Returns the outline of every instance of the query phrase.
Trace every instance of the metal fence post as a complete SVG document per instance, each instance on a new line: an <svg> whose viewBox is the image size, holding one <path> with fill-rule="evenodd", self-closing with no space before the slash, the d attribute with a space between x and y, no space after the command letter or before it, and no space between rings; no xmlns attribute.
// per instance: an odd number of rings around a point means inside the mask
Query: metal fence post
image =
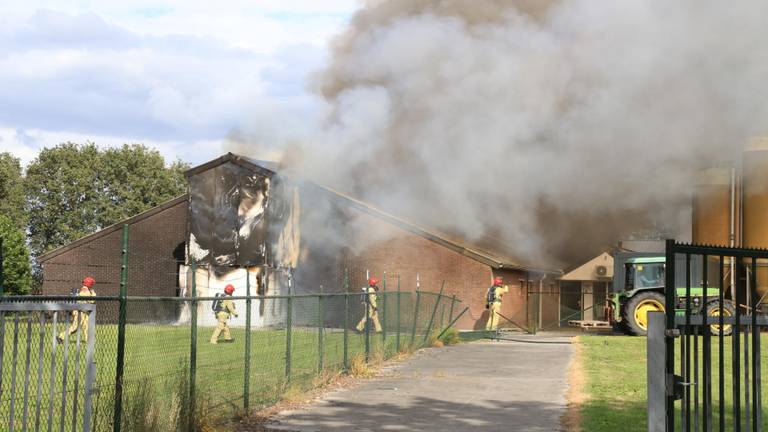
<svg viewBox="0 0 768 432"><path fill-rule="evenodd" d="M324 365L324 300L321 288L321 293L318 297L318 373L322 372Z"/></svg>
<svg viewBox="0 0 768 432"><path fill-rule="evenodd" d="M532 328L533 328L533 335L536 334L539 327L541 317L539 313L540 310L541 292L534 292L535 298L534 321ZM525 282L528 284L530 282Z"/></svg>
<svg viewBox="0 0 768 432"><path fill-rule="evenodd" d="M189 410L190 414L189 427L190 432L194 431L196 408L196 383L197 337L197 310L196 271L196 264L192 261L191 268L192 272L191 301L191 319L190 352L189 399Z"/></svg>
<svg viewBox="0 0 768 432"><path fill-rule="evenodd" d="M3 243L3 239L4 238L0 237L0 296L4 295L4 269L3 265L4 255L3 250L4 252Z"/></svg>
<svg viewBox="0 0 768 432"><path fill-rule="evenodd" d="M249 405L250 379L251 342L251 310L252 304L250 284L250 271L246 268L246 313L245 336L244 377L243 392L244 410L248 415Z"/></svg>
<svg viewBox="0 0 768 432"><path fill-rule="evenodd" d="M290 293L287 299L287 306L286 311L287 315L286 320L286 333L285 356L285 378L290 381L291 371L292 329L292 301L293 299Z"/></svg>
<svg viewBox="0 0 768 432"><path fill-rule="evenodd" d="M128 267L129 224L123 225L122 248L121 252L122 256L122 260L120 281L119 304L118 331L117 342L117 351L115 381L115 398L113 418L113 432L120 432L121 428L123 393L123 386L125 355L126 319L126 314Z"/></svg>
<svg viewBox="0 0 768 432"><path fill-rule="evenodd" d="M450 322L448 324L437 337L437 339L440 339L445 333L450 328L469 310L469 307L465 307L463 311L459 313L459 315Z"/></svg>
<svg viewBox="0 0 768 432"><path fill-rule="evenodd" d="M647 316L648 322L647 347L647 383L648 407L647 416L648 432L665 432L666 428L665 418L666 402L665 339L665 315L661 312L649 312Z"/></svg>
<svg viewBox="0 0 768 432"><path fill-rule="evenodd" d="M364 338L365 342L365 358L366 364L369 360L370 356L370 307L370 295L369 291L368 291L370 287L365 287L365 321L364 330L365 334Z"/></svg>
<svg viewBox="0 0 768 432"><path fill-rule="evenodd" d="M400 279L400 275L398 274L397 280L396 317L397 326L396 333L396 347L398 354L400 351L400 344L401 322L401 317L400 313L401 305L401 298Z"/></svg>
<svg viewBox="0 0 768 432"><path fill-rule="evenodd" d="M385 271L383 274L382 299L382 317L381 321L382 329L382 342L386 350L386 343L387 321L387 316L386 312L387 308L387 297L386 293L387 283L387 274Z"/></svg>
<svg viewBox="0 0 768 432"><path fill-rule="evenodd" d="M431 315L429 320L427 329L422 342L423 343L427 341L433 325L435 316L441 299L443 295L445 284L445 280L443 280L440 291L437 298Z"/></svg>
<svg viewBox="0 0 768 432"><path fill-rule="evenodd" d="M419 311L420 297L420 293L417 289L416 294L416 300L414 310L413 322L411 334L411 345L413 345L415 340L415 336Z"/></svg>
<svg viewBox="0 0 768 432"><path fill-rule="evenodd" d="M349 320L349 285L347 269L345 269L344 278L345 307L344 314L343 342L343 358L344 368L349 369L348 346Z"/></svg>
<svg viewBox="0 0 768 432"><path fill-rule="evenodd" d="M91 431L93 404L92 400L94 389L94 384L96 377L95 348L96 328L96 315L97 311L94 303L93 308L88 317L89 322L87 336L86 359L86 381L85 385L86 391L84 403L83 420L83 429L86 431Z"/></svg>

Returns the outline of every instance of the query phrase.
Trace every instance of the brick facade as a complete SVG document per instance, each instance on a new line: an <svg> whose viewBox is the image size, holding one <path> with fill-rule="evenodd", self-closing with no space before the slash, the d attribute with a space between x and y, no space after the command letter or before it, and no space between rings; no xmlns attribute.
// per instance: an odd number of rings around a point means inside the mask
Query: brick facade
<svg viewBox="0 0 768 432"><path fill-rule="evenodd" d="M128 278L129 296L176 296L178 288L178 266L184 261L184 245L187 227L187 197L180 197L125 221L129 226L129 267ZM115 296L119 294L122 241L122 223L79 240L40 257L40 261L44 274L42 290L43 295L68 295L73 288L78 289L84 276L93 276L96 280L95 291L102 296ZM147 304L147 311L159 319L172 319L177 305L167 304ZM115 312L108 308L105 319L112 319Z"/></svg>
<svg viewBox="0 0 768 432"><path fill-rule="evenodd" d="M356 270L350 274L352 288L357 289L365 284L365 270L380 278L386 272L390 275L389 290L396 289L394 275L400 275L401 291L416 291L417 274L421 291L439 292L441 285L445 282L444 295L454 296L463 302L456 314L468 306L469 310L455 325L461 329L483 329L487 319L485 296L494 276L502 276L511 291L505 296L501 313L523 325L526 319L527 290L520 289L522 279L526 285L529 278L527 272L510 270L494 270L490 266L458 253L432 241L394 226L371 215L360 212L354 213L357 236L371 238L358 238L358 243L366 246L361 250L352 250L341 260L347 268ZM506 324L503 319L500 324Z"/></svg>
<svg viewBox="0 0 768 432"><path fill-rule="evenodd" d="M397 290L396 280L399 275L401 291L411 292L417 290L417 277L420 290L437 293L445 282L444 294L455 297L463 302L455 308L455 314L469 307L456 326L461 329L483 329L486 321L485 294L494 276L502 276L510 289L503 302L502 315L522 326L528 326L537 314L532 308L528 293L539 285L540 273L507 269L498 260L469 249L374 209L365 204L329 190L317 187L302 190L300 224L302 245L294 281L296 293L339 292L344 290L344 275L349 274L349 290L356 293L366 282L366 272L381 279L386 271L389 278L388 291ZM186 195L39 257L45 276L42 289L44 295L63 295L78 287L83 277L89 275L98 280L95 289L99 295L114 296L119 292L123 222L130 226L128 283L130 296L179 296L178 276L179 266L184 265L189 213L189 201ZM178 303L167 302L147 302L134 312L146 319L148 314L159 320L174 321L178 316ZM503 318L501 326L513 326Z"/></svg>

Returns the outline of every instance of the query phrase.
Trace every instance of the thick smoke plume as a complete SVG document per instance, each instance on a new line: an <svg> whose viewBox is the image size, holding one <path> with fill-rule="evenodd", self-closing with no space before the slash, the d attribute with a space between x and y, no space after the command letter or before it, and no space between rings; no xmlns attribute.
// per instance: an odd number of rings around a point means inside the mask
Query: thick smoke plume
<svg viewBox="0 0 768 432"><path fill-rule="evenodd" d="M638 229L659 224L675 230L689 204L694 171L722 160L739 160L741 147L751 135L765 134L768 124L768 30L768 2L757 0L734 2L703 0L620 2L573 0L558 2L486 0L387 0L365 2L333 45L330 63L312 81L328 108L315 132L287 146L286 161L293 172L348 192L392 213L522 258L567 264ZM262 142L250 143L244 148L240 142L232 150L253 154Z"/></svg>

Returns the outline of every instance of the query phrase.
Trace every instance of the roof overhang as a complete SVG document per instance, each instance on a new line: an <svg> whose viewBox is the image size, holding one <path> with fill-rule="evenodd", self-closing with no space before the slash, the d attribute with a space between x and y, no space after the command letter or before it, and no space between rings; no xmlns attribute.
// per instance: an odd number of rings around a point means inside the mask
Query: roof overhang
<svg viewBox="0 0 768 432"><path fill-rule="evenodd" d="M116 223L89 235L87 235L65 245L52 250L43 254L38 257L38 260L41 264L74 248L110 234L114 232L122 229L124 225L129 225L140 221L170 208L180 203L188 201L188 194L185 194L161 204L129 218Z"/></svg>

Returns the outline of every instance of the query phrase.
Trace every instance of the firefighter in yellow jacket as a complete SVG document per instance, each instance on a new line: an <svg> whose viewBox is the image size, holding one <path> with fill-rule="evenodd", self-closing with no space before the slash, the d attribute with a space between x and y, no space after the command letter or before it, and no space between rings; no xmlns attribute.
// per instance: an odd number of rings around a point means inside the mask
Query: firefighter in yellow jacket
<svg viewBox="0 0 768 432"><path fill-rule="evenodd" d="M79 327L81 336L87 343L88 339L88 328L89 312L83 311L73 311L71 323L67 330L60 332L56 339L60 342L63 342L66 334L71 335L77 333ZM82 282L82 286L77 294L78 297L93 297L97 295L93 289L96 282L94 278L90 277L85 277ZM77 303L87 303L94 304L95 300L81 300Z"/></svg>
<svg viewBox="0 0 768 432"><path fill-rule="evenodd" d="M225 298L220 303L215 313L218 323L216 328L210 340L210 344L217 344L219 336L223 331L224 337L224 342L230 343L234 341L230 333L229 327L227 323L231 316L237 317L234 302L230 299L225 297L231 297L235 289L230 283L224 287Z"/></svg>
<svg viewBox="0 0 768 432"><path fill-rule="evenodd" d="M366 312L356 327L357 331L361 332L364 331L366 324L366 318L370 319L373 323L376 332L380 333L382 330L378 315L377 295L376 293L379 289L377 285L379 281L374 276L368 279L368 286L361 289L364 295L364 303L366 303Z"/></svg>
<svg viewBox="0 0 768 432"><path fill-rule="evenodd" d="M486 327L486 331L494 331L497 329L499 317L498 312L500 312L502 303L502 296L508 292L509 290L508 286L503 285L503 279L500 277L494 277L493 284L488 290L486 300L487 304L485 308L489 309L489 315Z"/></svg>

